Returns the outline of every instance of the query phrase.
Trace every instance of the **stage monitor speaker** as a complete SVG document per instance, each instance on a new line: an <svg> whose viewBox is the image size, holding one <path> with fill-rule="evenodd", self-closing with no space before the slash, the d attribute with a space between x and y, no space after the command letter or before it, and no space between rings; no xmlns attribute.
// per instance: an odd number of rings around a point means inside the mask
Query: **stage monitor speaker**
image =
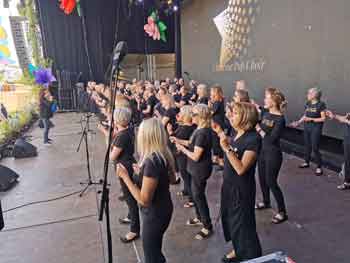
<svg viewBox="0 0 350 263"><path fill-rule="evenodd" d="M13 150L13 157L16 158L23 158L34 157L38 155L37 152L37 148L33 145L27 142L22 138L16 140Z"/></svg>
<svg viewBox="0 0 350 263"><path fill-rule="evenodd" d="M1 203L1 199L0 202L0 232L4 227L4 222L2 210Z"/></svg>
<svg viewBox="0 0 350 263"><path fill-rule="evenodd" d="M4 166L0 165L0 191L6 191L8 190L18 182L19 175L10 169Z"/></svg>

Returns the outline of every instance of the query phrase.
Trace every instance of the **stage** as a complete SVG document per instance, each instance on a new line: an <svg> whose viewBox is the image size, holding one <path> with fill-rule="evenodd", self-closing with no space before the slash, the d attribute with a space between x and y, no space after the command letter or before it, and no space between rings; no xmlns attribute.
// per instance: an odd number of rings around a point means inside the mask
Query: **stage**
<svg viewBox="0 0 350 263"><path fill-rule="evenodd" d="M340 192L335 187L341 182L336 173L326 170L326 176L316 177L311 170L297 170L300 159L285 154L280 180L284 191L290 219L287 223L277 226L270 224L273 210L257 213L258 230L262 245L265 254L283 250L297 262L340 263L349 263L350 228L347 226L350 221L350 192ZM81 262L88 263L107 262L105 223L98 222L97 218L100 195L96 192L102 187L93 187L82 197L75 195L52 202L39 204L8 212L4 215L6 227L0 234L0 262L9 263L66 263ZM79 123L80 115L75 113L56 114L54 121L56 127L50 131L54 144L50 146L44 146L42 142L42 131L36 127L29 132L32 136L32 143L38 147L39 157L20 160L4 159L0 163L16 171L20 176L20 183L8 192L0 194L4 210L31 202L55 198L82 189L79 183L87 179L86 159L84 145L78 154L76 150L79 141L81 128ZM173 199L175 210L171 225L164 240L164 252L169 262L176 263L201 262L205 263L220 262L221 257L230 249L230 244L225 244L219 219L215 226L215 234L209 240L201 241L194 240L194 235L200 229L186 226L186 221L193 211L183 208L184 201L175 194L180 190L180 186L172 186ZM141 241L126 245L119 242L119 237L128 231L128 227L118 224L118 218L126 215L127 211L125 204L119 201L119 184L110 165L111 198L111 214L114 262L119 263L142 262L143 255ZM101 177L105 147L104 140L99 132L89 135L89 147L91 155L91 166L92 174L97 181ZM219 214L220 192L222 177L220 173L215 173L210 179L208 191L212 218L214 222ZM90 125L96 132L96 123Z"/></svg>

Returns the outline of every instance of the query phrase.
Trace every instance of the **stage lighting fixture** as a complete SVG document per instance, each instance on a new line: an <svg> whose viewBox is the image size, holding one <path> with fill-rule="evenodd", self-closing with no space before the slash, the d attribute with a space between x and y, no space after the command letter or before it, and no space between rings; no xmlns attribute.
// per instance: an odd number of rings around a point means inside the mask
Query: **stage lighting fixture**
<svg viewBox="0 0 350 263"><path fill-rule="evenodd" d="M177 12L179 8L177 7L179 6L175 5L173 7L173 11L176 12Z"/></svg>

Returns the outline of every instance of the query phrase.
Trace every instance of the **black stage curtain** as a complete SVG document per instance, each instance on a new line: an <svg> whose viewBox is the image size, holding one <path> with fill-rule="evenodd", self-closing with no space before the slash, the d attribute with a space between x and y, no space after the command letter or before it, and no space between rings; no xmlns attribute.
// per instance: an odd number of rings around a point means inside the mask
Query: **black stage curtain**
<svg viewBox="0 0 350 263"><path fill-rule="evenodd" d="M92 79L100 82L105 80L107 70L110 63L113 49L118 41L127 41L130 53L138 54L174 53L174 15L167 16L161 12L160 19L165 22L168 28L167 33L167 42L155 41L148 37L143 30L144 25L147 21L148 16L154 7L154 0L145 0L143 5L134 5L129 8L129 0L80 0L84 18L85 18L88 54L87 54L84 39L83 20L78 15L76 10L70 15L65 15L59 7L59 1L36 0L43 41L44 55L52 59L54 63L53 70L63 70L77 73L82 72L82 80L86 81ZM89 70L88 55L90 59L91 70Z"/></svg>

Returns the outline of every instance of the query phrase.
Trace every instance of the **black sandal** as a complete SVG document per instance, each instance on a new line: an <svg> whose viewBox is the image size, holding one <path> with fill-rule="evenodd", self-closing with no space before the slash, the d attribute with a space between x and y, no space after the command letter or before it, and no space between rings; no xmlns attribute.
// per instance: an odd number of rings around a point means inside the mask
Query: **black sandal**
<svg viewBox="0 0 350 263"><path fill-rule="evenodd" d="M229 258L225 255L222 259L222 262L225 263L236 263L241 262L237 257Z"/></svg>
<svg viewBox="0 0 350 263"><path fill-rule="evenodd" d="M280 224L288 220L288 218L287 214L283 213L277 213L272 219L272 223L275 224Z"/></svg>
<svg viewBox="0 0 350 263"><path fill-rule="evenodd" d="M343 190L341 191L346 190L350 190L350 183L345 183L344 181L344 183L338 186L337 187L338 190Z"/></svg>
<svg viewBox="0 0 350 263"><path fill-rule="evenodd" d="M123 218L119 218L119 223L122 224L126 225L131 223L131 220L127 217Z"/></svg>
<svg viewBox="0 0 350 263"><path fill-rule="evenodd" d="M191 226L201 226L203 225L201 221L199 219L195 218L191 219L189 219L186 223L186 225Z"/></svg>
<svg viewBox="0 0 350 263"><path fill-rule="evenodd" d="M271 207L271 205L267 205L263 202L259 202L255 205L255 209L257 210L261 210L270 209Z"/></svg>
<svg viewBox="0 0 350 263"><path fill-rule="evenodd" d="M194 207L194 202L189 202L191 201L188 202L184 204L184 208L190 208Z"/></svg>
<svg viewBox="0 0 350 263"><path fill-rule="evenodd" d="M321 168L317 168L315 171L315 175L318 176L324 175L323 174L323 170Z"/></svg>
<svg viewBox="0 0 350 263"><path fill-rule="evenodd" d="M207 233L203 232L203 228L201 231L199 231L195 237L195 239L199 240L203 240L208 238L213 234L213 230L205 229L209 232Z"/></svg>
<svg viewBox="0 0 350 263"><path fill-rule="evenodd" d="M300 163L299 168L303 169L308 168L310 167L309 163L305 163L307 162L301 164Z"/></svg>
<svg viewBox="0 0 350 263"><path fill-rule="evenodd" d="M138 239L140 236L141 235L137 234L133 237L134 238L128 239L126 236L120 237L120 241L125 244L131 243L132 242Z"/></svg>

